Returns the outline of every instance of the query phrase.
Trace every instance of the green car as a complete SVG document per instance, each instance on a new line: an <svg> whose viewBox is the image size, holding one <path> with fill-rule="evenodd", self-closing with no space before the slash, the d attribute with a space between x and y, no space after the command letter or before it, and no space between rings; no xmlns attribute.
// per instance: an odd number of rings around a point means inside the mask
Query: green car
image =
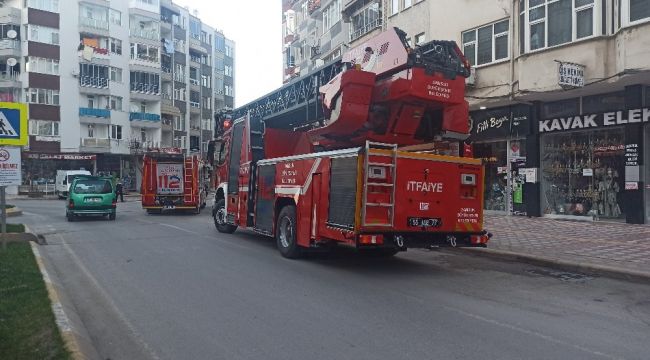
<svg viewBox="0 0 650 360"><path fill-rule="evenodd" d="M73 221L78 216L108 216L110 220L115 220L116 216L117 198L115 192L115 186L110 178L91 176L77 176L74 180L70 187L67 200L66 215L68 221Z"/></svg>

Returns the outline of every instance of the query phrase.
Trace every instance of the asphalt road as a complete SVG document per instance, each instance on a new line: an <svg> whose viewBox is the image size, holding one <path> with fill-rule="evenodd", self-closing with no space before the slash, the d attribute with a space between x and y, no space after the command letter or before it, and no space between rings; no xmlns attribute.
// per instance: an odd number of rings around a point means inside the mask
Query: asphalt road
<svg viewBox="0 0 650 360"><path fill-rule="evenodd" d="M119 203L117 221L93 220L66 223L63 201L11 201L25 211L21 220L47 239L41 251L53 264L103 359L112 359L506 359L650 359L650 286L563 272L517 263L501 262L448 252L413 250L391 259L361 258L351 251L341 250L327 256L315 255L303 260L282 259L271 239L240 231L228 236L215 231L208 210L199 215L146 215L137 202Z"/></svg>

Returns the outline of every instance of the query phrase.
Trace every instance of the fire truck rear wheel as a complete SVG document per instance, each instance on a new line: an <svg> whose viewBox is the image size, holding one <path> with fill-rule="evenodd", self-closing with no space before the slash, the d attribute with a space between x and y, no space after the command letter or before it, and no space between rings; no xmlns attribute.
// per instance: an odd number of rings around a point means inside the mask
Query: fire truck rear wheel
<svg viewBox="0 0 650 360"><path fill-rule="evenodd" d="M294 259L298 258L302 255L300 246L297 243L297 233L296 210L295 205L288 205L283 207L277 218L276 225L276 239L278 250L280 251L281 255L287 258Z"/></svg>
<svg viewBox="0 0 650 360"><path fill-rule="evenodd" d="M225 199L219 199L216 204L213 213L213 218L216 229L221 233L225 233L229 234L234 232L238 227L227 223L226 222L226 218Z"/></svg>

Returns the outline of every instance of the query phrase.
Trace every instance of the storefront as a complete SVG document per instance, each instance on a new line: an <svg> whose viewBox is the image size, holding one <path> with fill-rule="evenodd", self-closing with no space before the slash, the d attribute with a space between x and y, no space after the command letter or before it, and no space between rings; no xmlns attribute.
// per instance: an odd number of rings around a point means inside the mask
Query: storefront
<svg viewBox="0 0 650 360"><path fill-rule="evenodd" d="M527 142L526 138L531 132L531 107L526 105L515 105L504 107L475 111L470 114L471 124L471 135L469 139L472 149L473 157L482 159L485 166L485 173L484 206L487 211L506 214L527 215L526 198L524 194L525 177L519 170L525 168L527 159Z"/></svg>
<svg viewBox="0 0 650 360"><path fill-rule="evenodd" d="M54 183L56 176L56 172L63 169L70 170L80 170L78 169L88 170L94 173L96 169L96 155L78 154L51 154L27 152L22 155L23 159L22 170L22 176L24 185Z"/></svg>
<svg viewBox="0 0 650 360"><path fill-rule="evenodd" d="M624 91L566 100L541 106L542 116L538 122L538 131L540 138L540 153L541 211L544 216L566 218L623 221L633 223L642 222L644 218L638 219L643 211L641 200L645 175L641 173L643 162L643 126L650 121L650 109L641 106L641 98L637 93L638 87ZM650 140L650 130L645 127L646 143Z"/></svg>

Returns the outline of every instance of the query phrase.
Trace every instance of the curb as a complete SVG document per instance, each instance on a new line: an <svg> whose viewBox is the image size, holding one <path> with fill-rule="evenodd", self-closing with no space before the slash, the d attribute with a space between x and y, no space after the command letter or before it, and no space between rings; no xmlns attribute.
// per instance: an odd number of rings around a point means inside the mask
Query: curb
<svg viewBox="0 0 650 360"><path fill-rule="evenodd" d="M474 256L484 256L496 259L505 260L511 260L539 266L549 267L572 272L581 272L615 279L647 284L650 284L650 272L637 271L619 268L610 266L568 261L530 254L525 254L503 250L480 248L458 248L454 250Z"/></svg>
<svg viewBox="0 0 650 360"><path fill-rule="evenodd" d="M74 360L82 360L101 359L98 354L85 330L81 324L79 317L75 312L63 294L63 291L47 270L45 263L35 242L30 242L31 248L42 276L45 283L57 327L58 327L65 345Z"/></svg>

